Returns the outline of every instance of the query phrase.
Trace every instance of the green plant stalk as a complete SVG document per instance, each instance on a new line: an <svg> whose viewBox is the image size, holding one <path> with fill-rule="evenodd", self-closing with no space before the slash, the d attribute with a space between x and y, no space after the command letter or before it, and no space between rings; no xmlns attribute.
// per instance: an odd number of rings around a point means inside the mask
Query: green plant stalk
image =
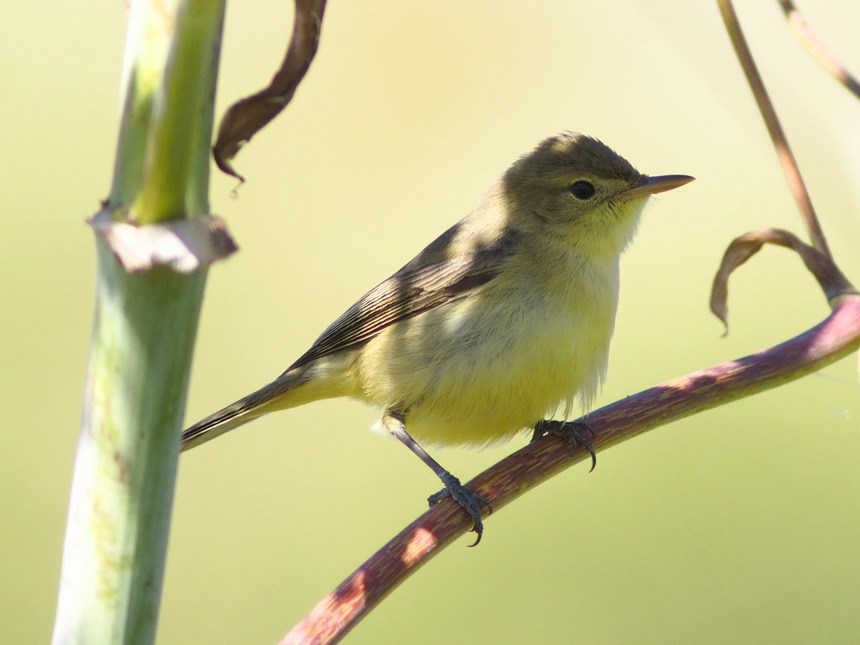
<svg viewBox="0 0 860 645"><path fill-rule="evenodd" d="M64 558L55 643L150 643L154 639L178 457L178 440L184 408L190 361L206 273L182 276L162 267L139 275L129 275L117 266L110 248L98 241L98 264L97 309L86 391L86 404L76 463Z"/></svg>
<svg viewBox="0 0 860 645"><path fill-rule="evenodd" d="M124 272L104 238L97 237L98 268L95 319L64 551L53 643L153 643L155 638L190 365L206 277L205 268L186 276L160 266L134 275ZM106 206L117 220L156 222L208 213L209 150L224 4L223 0L145 1L132 3L126 52L124 109L111 195Z"/></svg>

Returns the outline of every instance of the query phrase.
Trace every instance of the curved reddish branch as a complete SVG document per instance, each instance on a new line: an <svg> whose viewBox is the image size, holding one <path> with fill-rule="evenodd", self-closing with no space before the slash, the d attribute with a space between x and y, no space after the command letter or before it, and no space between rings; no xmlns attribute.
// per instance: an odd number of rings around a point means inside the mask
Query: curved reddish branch
<svg viewBox="0 0 860 645"><path fill-rule="evenodd" d="M675 379L611 404L589 415L588 422L595 434L593 443L595 450L601 450L660 426L708 409L772 388L816 371L856 350L860 345L860 296L847 295L836 298L831 315L821 323L796 337L766 350ZM339 640L398 585L445 547L469 529L471 521L454 502L445 500L418 518L375 554L324 599L281 641L282 645L298 643L330 643ZM547 436L519 450L476 477L468 486L487 498L496 512L535 486L588 457L587 450L573 447L559 437Z"/></svg>

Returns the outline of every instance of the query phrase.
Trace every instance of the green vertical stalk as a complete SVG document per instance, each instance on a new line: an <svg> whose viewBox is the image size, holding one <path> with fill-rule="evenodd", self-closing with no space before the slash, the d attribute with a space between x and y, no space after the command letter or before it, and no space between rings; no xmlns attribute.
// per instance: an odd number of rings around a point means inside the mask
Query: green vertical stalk
<svg viewBox="0 0 860 645"><path fill-rule="evenodd" d="M97 236L98 269L95 317L82 419L64 550L54 643L153 643L155 638L190 365L207 269L183 275L161 266L130 275L121 267L105 239ZM213 118L213 102L224 8L224 0L138 0L131 7L124 79L124 109L111 194L106 207L116 221L148 224L208 213L209 150Z"/></svg>

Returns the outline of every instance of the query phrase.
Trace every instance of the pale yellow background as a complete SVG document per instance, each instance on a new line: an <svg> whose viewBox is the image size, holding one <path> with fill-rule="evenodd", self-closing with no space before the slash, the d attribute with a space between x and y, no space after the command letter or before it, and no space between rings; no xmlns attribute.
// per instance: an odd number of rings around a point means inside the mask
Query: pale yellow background
<svg viewBox="0 0 860 645"><path fill-rule="evenodd" d="M732 283L730 337L706 309L711 276L729 239L750 229L771 225L803 231L713 3L689 2L331 1L318 58L286 113L247 147L236 162L249 181L232 200L232 180L214 177L212 210L226 217L243 251L210 274L190 392L190 422L278 375L351 302L469 210L497 174L544 136L569 128L599 136L646 173L688 173L698 181L654 200L622 268L622 295L604 403L667 379L777 343L825 317L828 308L811 278L787 251L768 249L748 264ZM580 465L490 518L480 549L457 543L400 588L349 637L353 643L744 643L852 642L860 632L860 435L856 362L853 357L799 383L665 427L600 455L595 473ZM4 9L0 42L2 218L0 222L0 380L4 417L0 441L0 643L37 643L49 640L92 313L94 271L92 235L84 223L109 187L118 118L118 92L125 23L123 2L12 3ZM439 482L395 441L366 431L377 412L340 400L275 415L182 457L159 634L161 643L273 643L358 564L419 513ZM836 256L849 276L859 281L860 104L820 71L788 32L776 2L744 2L739 12L799 158ZM290 30L290 2L232 2L228 15L218 110L269 80ZM838 0L805 3L811 23L851 68L860 72L860 4ZM451 449L435 453L448 468L467 479L522 443L479 452Z"/></svg>

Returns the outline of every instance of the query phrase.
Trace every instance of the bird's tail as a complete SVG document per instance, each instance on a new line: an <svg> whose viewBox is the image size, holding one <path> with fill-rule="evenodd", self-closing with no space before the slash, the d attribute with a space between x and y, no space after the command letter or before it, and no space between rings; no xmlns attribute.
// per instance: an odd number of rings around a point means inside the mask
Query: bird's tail
<svg viewBox="0 0 860 645"><path fill-rule="evenodd" d="M283 395L306 381L305 370L297 369L287 372L271 383L201 420L184 431L181 440L181 450L184 451L209 441L229 431L271 411L290 407L301 404L302 400L291 402Z"/></svg>

